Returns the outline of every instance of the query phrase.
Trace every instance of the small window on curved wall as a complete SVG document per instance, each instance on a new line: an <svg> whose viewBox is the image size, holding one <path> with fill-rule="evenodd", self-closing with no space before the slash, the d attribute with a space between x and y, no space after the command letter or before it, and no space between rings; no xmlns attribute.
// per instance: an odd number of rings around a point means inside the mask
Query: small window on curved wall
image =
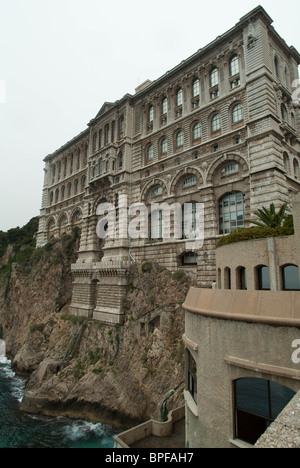
<svg viewBox="0 0 300 468"><path fill-rule="evenodd" d="M286 266L282 268L282 278L283 290L288 291L296 291L300 290L299 270L297 266L293 265L286 265Z"/></svg>
<svg viewBox="0 0 300 468"><path fill-rule="evenodd" d="M257 268L257 289L260 290L270 290L270 274L269 267L265 266L261 266Z"/></svg>
<svg viewBox="0 0 300 468"><path fill-rule="evenodd" d="M234 405L235 437L248 443L254 445L260 437L267 429L270 425L278 416L295 395L295 392L288 388L277 383L268 380L257 378L243 378L234 381Z"/></svg>
<svg viewBox="0 0 300 468"><path fill-rule="evenodd" d="M236 272L237 278L236 276L237 282L237 289L242 290L247 290L247 272L245 267L239 267Z"/></svg>
<svg viewBox="0 0 300 468"><path fill-rule="evenodd" d="M187 349L187 388L196 403L197 403L197 366L195 361L193 357L189 351Z"/></svg>

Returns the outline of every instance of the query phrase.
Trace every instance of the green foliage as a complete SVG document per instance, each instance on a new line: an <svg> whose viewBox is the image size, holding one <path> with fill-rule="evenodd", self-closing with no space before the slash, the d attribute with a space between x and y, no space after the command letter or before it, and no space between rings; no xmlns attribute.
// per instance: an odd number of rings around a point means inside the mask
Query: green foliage
<svg viewBox="0 0 300 468"><path fill-rule="evenodd" d="M152 270L152 264L151 262L147 262L143 264L142 267L142 272L145 273L150 273Z"/></svg>
<svg viewBox="0 0 300 468"><path fill-rule="evenodd" d="M228 244L245 241L265 238L272 237L294 235L294 230L293 223L291 226L290 221L285 225L273 228L269 227L253 227L246 229L240 229L222 237L218 243L217 247L223 246Z"/></svg>
<svg viewBox="0 0 300 468"><path fill-rule="evenodd" d="M181 284L183 284L190 280L189 279L189 278L183 270L178 270L173 274L173 278Z"/></svg>
<svg viewBox="0 0 300 468"><path fill-rule="evenodd" d="M278 212L276 211L274 203L271 203L269 209L265 207L254 212L258 219L259 220L247 220L244 222L254 224L260 227L265 227L274 228L282 226L283 222L284 222L286 217L285 213L287 208L287 204L286 203L282 205Z"/></svg>
<svg viewBox="0 0 300 468"><path fill-rule="evenodd" d="M4 254L9 244L14 244L14 250L17 251L24 245L35 246L35 235L38 229L39 218L34 216L24 227L20 228L19 227L10 229L6 232L0 231L0 258Z"/></svg>

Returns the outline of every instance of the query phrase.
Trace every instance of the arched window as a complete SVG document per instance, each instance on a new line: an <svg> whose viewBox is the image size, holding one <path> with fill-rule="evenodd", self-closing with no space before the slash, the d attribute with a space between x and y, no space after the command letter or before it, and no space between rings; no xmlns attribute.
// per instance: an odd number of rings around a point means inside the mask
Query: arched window
<svg viewBox="0 0 300 468"><path fill-rule="evenodd" d="M151 198L154 198L159 196L163 194L163 188L159 185L157 185L152 189L150 194Z"/></svg>
<svg viewBox="0 0 300 468"><path fill-rule="evenodd" d="M238 55L235 55L231 58L229 67L230 69L230 77L234 76L238 74L239 74L239 60Z"/></svg>
<svg viewBox="0 0 300 468"><path fill-rule="evenodd" d="M287 122L287 112L286 108L282 103L281 108L281 116L283 121L286 122Z"/></svg>
<svg viewBox="0 0 300 468"><path fill-rule="evenodd" d="M291 124L293 129L296 129L296 121L294 113L291 113Z"/></svg>
<svg viewBox="0 0 300 468"><path fill-rule="evenodd" d="M122 152L121 152L118 157L118 166L119 170L123 168L123 156Z"/></svg>
<svg viewBox="0 0 300 468"><path fill-rule="evenodd" d="M96 151L97 139L97 133L95 132L93 136L93 151Z"/></svg>
<svg viewBox="0 0 300 468"><path fill-rule="evenodd" d="M234 405L235 437L251 444L254 445L260 437L270 425L279 415L295 395L294 391L278 383L263 379L255 378L243 378L234 381Z"/></svg>
<svg viewBox="0 0 300 468"><path fill-rule="evenodd" d="M211 70L210 75L210 87L214 87L218 85L219 83L218 73L218 69L219 68L215 67Z"/></svg>
<svg viewBox="0 0 300 468"><path fill-rule="evenodd" d="M65 186L62 186L61 191L61 200L63 201L65 197Z"/></svg>
<svg viewBox="0 0 300 468"><path fill-rule="evenodd" d="M55 194L55 203L57 203L59 199L59 189L56 189Z"/></svg>
<svg viewBox="0 0 300 468"><path fill-rule="evenodd" d="M98 165L98 171L99 175L102 175L103 171L103 163L102 159L100 159Z"/></svg>
<svg viewBox="0 0 300 468"><path fill-rule="evenodd" d="M168 142L166 137L164 137L161 141L160 147L161 153L162 155L167 153L168 149Z"/></svg>
<svg viewBox="0 0 300 468"><path fill-rule="evenodd" d="M202 134L202 130L200 122L194 123L193 130L192 134L193 140L197 140L197 139L201 138Z"/></svg>
<svg viewBox="0 0 300 468"><path fill-rule="evenodd" d="M288 175L290 172L290 163L288 154L285 152L283 155L284 166L285 170L287 173Z"/></svg>
<svg viewBox="0 0 300 468"><path fill-rule="evenodd" d="M184 137L183 132L184 131L180 130L176 133L176 146L177 148L183 146L184 142Z"/></svg>
<svg viewBox="0 0 300 468"><path fill-rule="evenodd" d="M270 290L270 274L269 267L265 266L261 266L256 269L257 271L257 289L260 290Z"/></svg>
<svg viewBox="0 0 300 468"><path fill-rule="evenodd" d="M227 266L224 270L224 289L231 289L231 269L228 267Z"/></svg>
<svg viewBox="0 0 300 468"><path fill-rule="evenodd" d="M199 204L195 201L191 201L182 205L182 211L181 215L182 219L182 239L194 239L200 237L200 229L201 229L198 210L197 209Z"/></svg>
<svg viewBox="0 0 300 468"><path fill-rule="evenodd" d="M147 161L149 161L153 160L154 152L152 143L151 145L150 143L147 147L146 151L146 155Z"/></svg>
<svg viewBox="0 0 300 468"><path fill-rule="evenodd" d="M53 191L51 191L50 194L50 205L52 205L53 201Z"/></svg>
<svg viewBox="0 0 300 468"><path fill-rule="evenodd" d="M69 183L67 189L67 194L68 198L70 198L72 193L72 185L73 184Z"/></svg>
<svg viewBox="0 0 300 468"><path fill-rule="evenodd" d="M247 290L247 271L245 267L238 267L236 271L237 289L240 290Z"/></svg>
<svg viewBox="0 0 300 468"><path fill-rule="evenodd" d="M216 114L212 117L211 124L211 131L213 132L217 131L221 129L221 121L220 114Z"/></svg>
<svg viewBox="0 0 300 468"><path fill-rule="evenodd" d="M194 98L198 96L199 96L200 92L200 83L198 78L194 79L194 80L192 84L192 97Z"/></svg>
<svg viewBox="0 0 300 468"><path fill-rule="evenodd" d="M277 78L280 78L280 74L279 61L277 57L278 56L275 56L274 61L275 73Z"/></svg>
<svg viewBox="0 0 300 468"><path fill-rule="evenodd" d="M245 214L245 197L244 193L235 191L235 192L228 193L222 197L219 201L219 234L227 234L235 230L244 226Z"/></svg>
<svg viewBox="0 0 300 468"><path fill-rule="evenodd" d="M242 104L238 103L240 104L235 105L232 110L232 123L234 124L243 120L243 109Z"/></svg>
<svg viewBox="0 0 300 468"><path fill-rule="evenodd" d="M176 106L181 106L183 102L183 93L182 88L180 88L177 90L176 97Z"/></svg>
<svg viewBox="0 0 300 468"><path fill-rule="evenodd" d="M297 266L293 265L287 265L282 268L282 278L283 290L288 291L296 291L300 290L299 269Z"/></svg>
<svg viewBox="0 0 300 468"><path fill-rule="evenodd" d="M297 160L295 159L294 158L293 165L294 173L294 177L295 179L299 179L299 164Z"/></svg>
<svg viewBox="0 0 300 468"><path fill-rule="evenodd" d="M120 138L123 137L125 130L125 120L124 116L121 116L119 122L119 134Z"/></svg>
<svg viewBox="0 0 300 468"><path fill-rule="evenodd" d="M164 214L163 210L155 210L151 212L151 224L150 222L151 231L150 238L153 239L163 239L164 235Z"/></svg>
<svg viewBox="0 0 300 468"><path fill-rule="evenodd" d="M74 183L74 194L75 196L78 192L78 180L76 179Z"/></svg>

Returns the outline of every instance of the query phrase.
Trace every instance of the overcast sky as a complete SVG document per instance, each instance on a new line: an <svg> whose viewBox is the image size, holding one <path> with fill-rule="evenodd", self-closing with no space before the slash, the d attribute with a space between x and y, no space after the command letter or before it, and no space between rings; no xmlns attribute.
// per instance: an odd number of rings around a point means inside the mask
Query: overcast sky
<svg viewBox="0 0 300 468"><path fill-rule="evenodd" d="M0 0L0 230L5 231L13 227L25 225L33 216L39 215L43 182L43 159L86 128L87 124L97 113L105 101L116 101L128 93L133 94L136 87L147 79L156 79L236 24L242 16L260 4L264 7L274 21L274 27L289 45L294 45L300 52L300 37L299 30L300 4L297 0L250 1L244 2L233 0L206 2L199 0L115 0L110 2L101 0Z"/></svg>

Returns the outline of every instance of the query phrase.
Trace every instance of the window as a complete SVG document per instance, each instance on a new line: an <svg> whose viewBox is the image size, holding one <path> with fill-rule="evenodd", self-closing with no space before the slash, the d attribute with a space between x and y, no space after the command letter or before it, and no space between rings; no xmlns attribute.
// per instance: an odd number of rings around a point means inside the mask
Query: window
<svg viewBox="0 0 300 468"><path fill-rule="evenodd" d="M238 55L235 55L231 58L230 63L230 75L231 77L236 75L239 74L239 60Z"/></svg>
<svg viewBox="0 0 300 468"><path fill-rule="evenodd" d="M102 159L100 159L98 165L98 172L100 176L103 172L103 163Z"/></svg>
<svg viewBox="0 0 300 468"><path fill-rule="evenodd" d="M109 142L109 124L106 124L104 130L104 145L107 145Z"/></svg>
<svg viewBox="0 0 300 468"><path fill-rule="evenodd" d="M119 169L122 169L123 167L123 155L121 152L118 157L118 165Z"/></svg>
<svg viewBox="0 0 300 468"><path fill-rule="evenodd" d="M283 121L286 122L287 120L287 111L285 106L283 105L281 105L281 116Z"/></svg>
<svg viewBox="0 0 300 468"><path fill-rule="evenodd" d="M93 138L93 151L96 151L97 139L97 133L94 133Z"/></svg>
<svg viewBox="0 0 300 468"><path fill-rule="evenodd" d="M151 192L151 198L154 198L163 194L163 190L161 186L158 185L152 189Z"/></svg>
<svg viewBox="0 0 300 468"><path fill-rule="evenodd" d="M166 97L164 97L162 101L161 108L161 113L164 114L162 115L167 114L167 109L168 101Z"/></svg>
<svg viewBox="0 0 300 468"><path fill-rule="evenodd" d="M219 202L219 234L228 234L236 229L244 227L245 211L245 197L244 193L240 192L231 192L222 197Z"/></svg>
<svg viewBox="0 0 300 468"><path fill-rule="evenodd" d="M238 104L234 106L232 110L232 123L234 124L243 120L243 108L241 104Z"/></svg>
<svg viewBox="0 0 300 468"><path fill-rule="evenodd" d="M199 79L197 78L193 81L192 86L192 96L193 98L199 96L200 90L200 86Z"/></svg>
<svg viewBox="0 0 300 468"><path fill-rule="evenodd" d="M149 161L153 159L153 147L150 143L147 147L146 151L146 155L147 161Z"/></svg>
<svg viewBox="0 0 300 468"><path fill-rule="evenodd" d="M161 154L166 154L168 150L168 143L167 138L164 137L161 141L160 150L161 148Z"/></svg>
<svg viewBox="0 0 300 468"><path fill-rule="evenodd" d="M237 270L237 289L242 290L247 290L247 271L245 267L239 267Z"/></svg>
<svg viewBox="0 0 300 468"><path fill-rule="evenodd" d="M234 381L234 405L235 437L251 444L254 445L260 437L278 416L294 396L295 392L290 389L275 382L258 378L244 378Z"/></svg>
<svg viewBox="0 0 300 468"><path fill-rule="evenodd" d="M182 239L192 239L200 237L200 232L201 228L198 209L198 204L196 201L193 201L182 204Z"/></svg>
<svg viewBox="0 0 300 468"><path fill-rule="evenodd" d="M288 265L284 267L283 266L282 270L283 290L288 291L296 291L300 290L299 270L297 266L293 265Z"/></svg>
<svg viewBox="0 0 300 468"><path fill-rule="evenodd" d="M212 69L210 73L210 86L211 88L217 86L219 83L218 75L218 71L217 67L216 67Z"/></svg>
<svg viewBox="0 0 300 468"><path fill-rule="evenodd" d="M187 349L187 388L192 397L197 404L197 366L195 361L190 352Z"/></svg>
<svg viewBox="0 0 300 468"><path fill-rule="evenodd" d="M280 76L279 61L277 57L275 57L274 60L275 73L277 78L281 77Z"/></svg>
<svg viewBox="0 0 300 468"><path fill-rule="evenodd" d="M154 109L152 105L150 107L149 105L148 114L148 122L153 122L154 114Z"/></svg>
<svg viewBox="0 0 300 468"><path fill-rule="evenodd" d="M239 166L238 168L238 164L234 163L229 163L231 164L228 164L224 167L222 168L221 172L222 176L230 175L234 173L238 172Z"/></svg>
<svg viewBox="0 0 300 468"><path fill-rule="evenodd" d="M217 131L221 129L221 119L219 114L215 114L212 118L211 123L211 128L212 132L213 132Z"/></svg>
<svg viewBox="0 0 300 468"><path fill-rule="evenodd" d="M265 266L261 266L257 268L258 291L259 290L270 290L270 274L269 267Z"/></svg>
<svg viewBox="0 0 300 468"><path fill-rule="evenodd" d="M193 135L193 140L197 140L197 139L201 138L202 134L202 131L200 122L197 122L193 127L193 132L192 137Z"/></svg>
<svg viewBox="0 0 300 468"><path fill-rule="evenodd" d="M228 289L231 290L231 269L228 267L227 266L224 270L224 289Z"/></svg>
<svg viewBox="0 0 300 468"><path fill-rule="evenodd" d="M183 93L181 88L180 87L177 91L176 96L176 106L181 106L183 102Z"/></svg>
<svg viewBox="0 0 300 468"><path fill-rule="evenodd" d="M186 252L188 253L184 253L182 257L182 264L183 266L192 265L197 265L198 255L194 252Z"/></svg>
<svg viewBox="0 0 300 468"><path fill-rule="evenodd" d="M164 235L164 214L162 210L156 210L151 212L151 239L163 239Z"/></svg>
<svg viewBox="0 0 300 468"><path fill-rule="evenodd" d="M192 186L196 184L197 183L197 179L196 176L192 175L187 175L189 176L185 177L182 183L182 187L184 188Z"/></svg>
<svg viewBox="0 0 300 468"><path fill-rule="evenodd" d="M179 130L176 135L176 146L177 148L183 146L184 140L184 138L182 130Z"/></svg>
<svg viewBox="0 0 300 468"><path fill-rule="evenodd" d="M297 160L295 158L293 164L294 173L294 177L295 179L299 179L299 164Z"/></svg>
<svg viewBox="0 0 300 468"><path fill-rule="evenodd" d="M284 153L283 155L283 159L285 171L286 171L288 175L290 171L290 168L289 157L287 153Z"/></svg>
<svg viewBox="0 0 300 468"><path fill-rule="evenodd" d="M120 138L124 136L125 128L125 120L124 116L121 116L119 122L119 134Z"/></svg>

